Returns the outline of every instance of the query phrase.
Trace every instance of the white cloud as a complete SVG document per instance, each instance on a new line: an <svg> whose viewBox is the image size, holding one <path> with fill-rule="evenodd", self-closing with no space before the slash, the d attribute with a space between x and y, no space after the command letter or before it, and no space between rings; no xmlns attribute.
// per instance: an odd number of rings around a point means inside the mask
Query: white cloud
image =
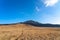
<svg viewBox="0 0 60 40"><path fill-rule="evenodd" d="M57 2L58 3L59 0L44 0L44 3L46 7L50 6L54 6Z"/></svg>
<svg viewBox="0 0 60 40"><path fill-rule="evenodd" d="M35 8L38 13L40 11L40 7L39 9L37 5L36 8Z"/></svg>

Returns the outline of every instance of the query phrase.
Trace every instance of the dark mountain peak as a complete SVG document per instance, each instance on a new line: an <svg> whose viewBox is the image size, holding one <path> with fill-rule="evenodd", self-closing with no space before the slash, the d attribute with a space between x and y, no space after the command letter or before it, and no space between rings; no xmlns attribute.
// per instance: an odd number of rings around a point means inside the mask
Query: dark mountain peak
<svg viewBox="0 0 60 40"><path fill-rule="evenodd" d="M22 24L27 24L35 26L42 24L41 23L31 20L27 20L29 21L22 22Z"/></svg>
<svg viewBox="0 0 60 40"><path fill-rule="evenodd" d="M28 23L39 23L39 22L31 20L29 20L24 22Z"/></svg>
<svg viewBox="0 0 60 40"><path fill-rule="evenodd" d="M24 21L27 22L36 22L32 20L27 20L29 21Z"/></svg>
<svg viewBox="0 0 60 40"><path fill-rule="evenodd" d="M19 22L22 24L26 24L35 26L42 27L60 27L60 25L52 24L43 24L36 21L30 20L23 22Z"/></svg>

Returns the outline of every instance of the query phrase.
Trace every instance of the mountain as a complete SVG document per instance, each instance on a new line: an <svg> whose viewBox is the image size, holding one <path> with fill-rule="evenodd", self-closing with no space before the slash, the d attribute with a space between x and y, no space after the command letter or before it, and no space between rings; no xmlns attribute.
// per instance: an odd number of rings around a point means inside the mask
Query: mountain
<svg viewBox="0 0 60 40"><path fill-rule="evenodd" d="M59 27L60 27L60 25L47 24L43 24L32 20L28 20L28 21L16 23L8 24L1 24L0 27L0 40L60 40L60 28ZM58 26L59 26L58 28L57 25ZM55 28L51 28L53 27ZM55 27L57 27L56 29Z"/></svg>
<svg viewBox="0 0 60 40"><path fill-rule="evenodd" d="M26 24L36 26L40 25L41 23L31 20L27 20L29 21L21 22L21 24Z"/></svg>
<svg viewBox="0 0 60 40"><path fill-rule="evenodd" d="M36 21L30 20L26 21L17 23L7 24L0 24L0 26L3 25L11 25L22 24L30 25L38 27L60 27L60 25L58 24L47 24L49 23L46 24L40 23Z"/></svg>
<svg viewBox="0 0 60 40"><path fill-rule="evenodd" d="M34 26L43 27L60 27L60 25L56 24L44 24L31 20L27 20L29 21L21 22L21 24L26 24Z"/></svg>

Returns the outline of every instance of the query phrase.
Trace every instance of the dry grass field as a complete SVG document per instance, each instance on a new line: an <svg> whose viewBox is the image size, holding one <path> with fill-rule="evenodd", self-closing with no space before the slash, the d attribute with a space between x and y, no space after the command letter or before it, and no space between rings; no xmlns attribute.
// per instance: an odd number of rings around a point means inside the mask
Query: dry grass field
<svg viewBox="0 0 60 40"><path fill-rule="evenodd" d="M41 27L35 27L30 25L22 24L17 24L15 25L4 25L0 26L0 40L60 40L60 28L53 28Z"/></svg>

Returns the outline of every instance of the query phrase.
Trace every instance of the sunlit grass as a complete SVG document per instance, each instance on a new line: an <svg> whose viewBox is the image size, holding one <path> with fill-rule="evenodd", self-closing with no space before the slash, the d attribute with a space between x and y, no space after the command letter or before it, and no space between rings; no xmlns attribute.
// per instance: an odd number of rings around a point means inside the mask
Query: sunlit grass
<svg viewBox="0 0 60 40"><path fill-rule="evenodd" d="M6 26L7 27L3 26L0 26L0 40L60 40L60 28L50 28L38 27L34 27L29 25L29 26L22 24L23 25L19 24L21 25L8 25L8 27Z"/></svg>

